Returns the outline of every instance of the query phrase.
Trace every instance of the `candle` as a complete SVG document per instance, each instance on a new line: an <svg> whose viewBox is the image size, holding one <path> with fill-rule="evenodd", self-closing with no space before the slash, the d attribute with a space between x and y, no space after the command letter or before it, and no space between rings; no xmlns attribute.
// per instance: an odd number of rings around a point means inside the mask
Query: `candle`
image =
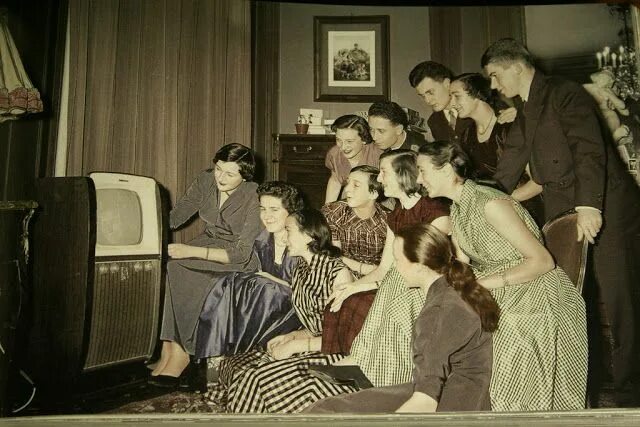
<svg viewBox="0 0 640 427"><path fill-rule="evenodd" d="M616 53L611 53L612 65L613 68L616 68L616 61L617 57Z"/></svg>
<svg viewBox="0 0 640 427"><path fill-rule="evenodd" d="M609 59L610 47L606 45L603 51L604 66L607 66Z"/></svg>
<svg viewBox="0 0 640 427"><path fill-rule="evenodd" d="M619 47L619 51L621 54L624 53L624 48L621 44Z"/></svg>
<svg viewBox="0 0 640 427"><path fill-rule="evenodd" d="M598 69L601 69L603 65L602 64L602 54L601 52L597 52L596 55L598 63Z"/></svg>

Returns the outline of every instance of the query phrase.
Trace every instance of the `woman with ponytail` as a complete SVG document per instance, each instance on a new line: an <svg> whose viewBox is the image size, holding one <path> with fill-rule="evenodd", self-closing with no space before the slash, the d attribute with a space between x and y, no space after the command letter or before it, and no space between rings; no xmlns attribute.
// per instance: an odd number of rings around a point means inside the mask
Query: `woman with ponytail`
<svg viewBox="0 0 640 427"><path fill-rule="evenodd" d="M490 292L478 284L470 267L456 259L450 240L435 227L425 224L404 228L397 233L393 245L393 252L397 268L408 287L420 289L426 296L426 302L415 323L413 333L413 351L414 369L413 382L392 386L371 388L352 394L325 399L310 407L307 412L325 413L330 412L353 412L357 413L402 412L469 411L490 410L489 387L492 365L492 333L498 325L499 309Z"/></svg>
<svg viewBox="0 0 640 427"><path fill-rule="evenodd" d="M438 141L421 147L418 158L419 180L431 197L445 197L454 201L451 208L452 236L459 261L470 262L479 284L490 290L501 310L500 322L493 338L493 373L490 386L491 406L494 411L571 410L584 408L587 372L587 339L584 301L563 270L555 265L552 257L543 245L540 231L527 211L511 197L493 188L479 185L467 178L470 169L468 156L458 145L445 141Z"/></svg>

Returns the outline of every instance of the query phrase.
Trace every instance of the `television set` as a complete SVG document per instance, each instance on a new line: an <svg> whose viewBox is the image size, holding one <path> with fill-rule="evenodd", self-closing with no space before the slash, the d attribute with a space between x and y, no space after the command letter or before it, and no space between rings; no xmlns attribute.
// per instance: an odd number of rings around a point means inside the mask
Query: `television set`
<svg viewBox="0 0 640 427"><path fill-rule="evenodd" d="M162 227L162 206L159 187L154 179L130 174L95 172L86 177L67 177L45 178L36 181L36 199L40 206L33 223L33 285L31 291L31 313L27 336L26 367L39 389L60 393L62 383L69 388L85 373L121 364L149 359L155 350L161 313L163 232Z"/></svg>

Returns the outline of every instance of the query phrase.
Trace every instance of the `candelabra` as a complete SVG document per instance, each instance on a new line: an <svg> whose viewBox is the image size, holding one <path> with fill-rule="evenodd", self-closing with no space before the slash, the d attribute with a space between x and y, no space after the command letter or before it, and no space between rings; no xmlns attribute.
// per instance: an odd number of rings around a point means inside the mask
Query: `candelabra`
<svg viewBox="0 0 640 427"><path fill-rule="evenodd" d="M636 61L636 54L634 50L628 47L620 45L617 53L612 51L608 45L600 52L596 53L599 69L607 69L614 75L614 89L620 98L624 100L631 98L637 101L640 97L640 81L638 77L638 73Z"/></svg>

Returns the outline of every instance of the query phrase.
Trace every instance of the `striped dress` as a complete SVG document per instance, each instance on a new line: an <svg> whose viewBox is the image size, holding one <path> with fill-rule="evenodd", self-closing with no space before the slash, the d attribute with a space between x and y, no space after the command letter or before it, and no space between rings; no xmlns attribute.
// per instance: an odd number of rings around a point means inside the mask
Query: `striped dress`
<svg viewBox="0 0 640 427"><path fill-rule="evenodd" d="M228 412L298 412L316 400L308 402L309 395L333 395L353 391L352 387L336 386L329 384L314 384L307 372L308 364L331 364L343 357L338 355L326 355L315 352L304 353L300 356L277 361L265 352L258 351L233 356L222 360L219 369L219 377L217 385L207 393L207 397ZM339 272L346 267L339 258L333 258L323 255L314 255L309 265L302 258L297 265L292 277L292 303L301 322L315 337L322 333L322 315L335 280Z"/></svg>
<svg viewBox="0 0 640 427"><path fill-rule="evenodd" d="M584 301L562 269L556 268L529 282L495 289L491 292L502 310L498 328L493 337L494 362L490 388L492 410L497 411L569 410L584 409L586 390L587 366L587 339ZM523 255L505 239L488 223L484 214L484 207L489 200L509 198L508 196L492 188L478 185L470 180L466 180L460 201L452 205L451 213L453 234L463 252L469 257L476 276L480 278L506 270L523 262ZM541 241L541 234L531 217L521 205L514 201L513 206L530 231Z"/></svg>

